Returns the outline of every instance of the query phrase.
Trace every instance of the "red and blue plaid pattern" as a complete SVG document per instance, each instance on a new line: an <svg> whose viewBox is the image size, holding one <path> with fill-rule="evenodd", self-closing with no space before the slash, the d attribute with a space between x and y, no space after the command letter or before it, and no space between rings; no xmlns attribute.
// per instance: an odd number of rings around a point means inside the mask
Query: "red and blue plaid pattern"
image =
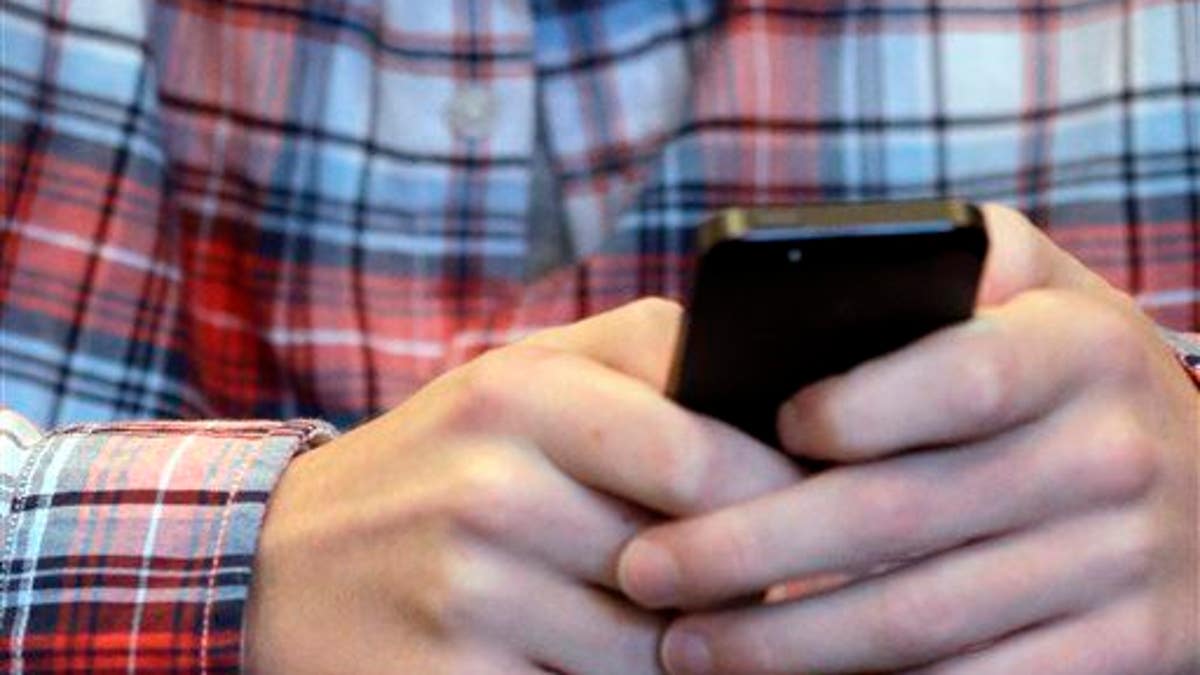
<svg viewBox="0 0 1200 675"><path fill-rule="evenodd" d="M0 662L5 672L146 672L185 673L235 670L239 664L241 624L257 531L277 472L296 453L328 437L332 430L318 422L161 422L71 426L42 438L10 411L2 411L0 425L14 433L0 436L0 452L5 456L2 555L3 591L0 595Z"/></svg>
<svg viewBox="0 0 1200 675"><path fill-rule="evenodd" d="M1200 323L1200 13L1192 0L1081 0L1023 3L982 0L814 1L768 0L531 0L10 0L0 7L0 168L0 400L42 426L135 418L314 417L345 425L400 401L436 374L497 343L649 294L684 295L694 224L713 209L740 204L946 196L1007 202L1025 210L1059 242L1137 299L1166 326L1194 332ZM306 425L79 427L34 441L19 431L3 432L4 580L1 638L15 670L219 670L235 665L241 602L263 500L288 459L314 431ZM526 282L530 163L538 115L542 116L579 262ZM465 91L480 101L486 119L465 131L455 115Z"/></svg>

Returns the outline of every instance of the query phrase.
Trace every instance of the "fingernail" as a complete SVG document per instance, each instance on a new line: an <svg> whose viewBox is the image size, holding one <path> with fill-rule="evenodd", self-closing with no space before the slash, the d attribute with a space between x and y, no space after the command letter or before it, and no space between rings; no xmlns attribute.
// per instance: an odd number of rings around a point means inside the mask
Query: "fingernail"
<svg viewBox="0 0 1200 675"><path fill-rule="evenodd" d="M627 547L618 564L618 580L622 589L635 600L649 607L663 607L671 604L677 599L680 573L674 557L666 548L647 540L635 540Z"/></svg>
<svg viewBox="0 0 1200 675"><path fill-rule="evenodd" d="M700 634L686 630L670 630L664 638L662 649L662 658L663 664L667 671L673 675L699 675L712 672L712 656L706 641Z"/></svg>
<svg viewBox="0 0 1200 675"><path fill-rule="evenodd" d="M780 406L776 414L776 429L782 449L789 454L800 455L819 449L820 419L814 415L824 402L819 397L822 390L811 387L798 392Z"/></svg>

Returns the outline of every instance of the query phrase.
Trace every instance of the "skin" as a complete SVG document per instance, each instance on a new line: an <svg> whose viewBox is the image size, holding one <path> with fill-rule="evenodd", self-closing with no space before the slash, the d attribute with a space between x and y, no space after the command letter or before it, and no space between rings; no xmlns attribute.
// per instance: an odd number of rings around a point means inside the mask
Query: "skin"
<svg viewBox="0 0 1200 675"><path fill-rule="evenodd" d="M442 377L395 410L294 461L270 501L259 544L248 607L245 664L251 673L347 673L387 673L460 674L561 672L634 675L660 673L657 650L665 620L662 614L640 608L617 594L616 559L625 541L663 517L704 513L791 485L799 476L786 458L728 427L678 408L661 394L679 326L680 307L662 300L646 300L493 352Z"/></svg>
<svg viewBox="0 0 1200 675"><path fill-rule="evenodd" d="M1197 668L1197 393L1147 321L1130 302L1049 243L1016 213L990 207L987 214L992 244L977 318L801 392L780 410L779 428L787 453L835 461L837 467L805 478L784 455L718 423L680 409L661 396L681 318L677 305L646 300L490 353L434 381L403 406L294 461L273 494L261 534L247 613L246 668L252 673L401 673L704 673L686 655L705 651L712 673L852 672L902 670L955 673L1172 673Z"/></svg>
<svg viewBox="0 0 1200 675"><path fill-rule="evenodd" d="M786 452L836 462L837 467L790 486L723 509L653 526L628 543L619 560L619 586L645 608L683 608L664 636L661 659L670 673L837 673L841 672L1166 674L1200 672L1200 628L1197 624L1197 515L1200 444L1197 390L1135 305L1052 244L1016 212L990 206L986 212L992 246L976 318L800 392L780 409L777 423ZM769 602L731 603L768 589Z"/></svg>

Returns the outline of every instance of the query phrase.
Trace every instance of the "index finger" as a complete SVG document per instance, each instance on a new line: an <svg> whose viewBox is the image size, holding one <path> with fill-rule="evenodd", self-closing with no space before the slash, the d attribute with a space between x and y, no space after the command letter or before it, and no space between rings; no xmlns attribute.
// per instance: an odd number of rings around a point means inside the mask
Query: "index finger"
<svg viewBox="0 0 1200 675"><path fill-rule="evenodd" d="M1087 378L1095 375L1095 361L1089 356L1096 347L1096 336L1109 334L1118 319L1102 303L1073 291L1042 290L1023 294L1002 307L985 310L971 320L926 337L912 345L806 388L780 406L776 423L783 448L800 456L841 461L865 461L916 448L952 444L987 437L1041 416L1054 409Z"/></svg>
<svg viewBox="0 0 1200 675"><path fill-rule="evenodd" d="M972 320L938 331L894 353L883 356L805 388L781 406L777 418L780 440L786 450L803 456L852 461L868 459L923 445L952 443L997 432L1044 413L1096 366L1094 359L1080 357L1094 351L1099 336L1127 334L1112 309L1118 306L1116 293L1104 281L1060 249L1016 211L990 204L983 209L991 241L978 303L983 306Z"/></svg>
<svg viewBox="0 0 1200 675"><path fill-rule="evenodd" d="M563 473L583 484L620 499L669 515L696 514L787 486L801 476L794 464L780 453L726 424L685 410L662 394L682 313L676 304L653 299L635 302L575 324L549 330L480 358L466 367L445 375L427 394L438 402L434 413L424 415L427 425L468 435L504 436L532 444ZM419 425L409 427L405 433L421 433Z"/></svg>

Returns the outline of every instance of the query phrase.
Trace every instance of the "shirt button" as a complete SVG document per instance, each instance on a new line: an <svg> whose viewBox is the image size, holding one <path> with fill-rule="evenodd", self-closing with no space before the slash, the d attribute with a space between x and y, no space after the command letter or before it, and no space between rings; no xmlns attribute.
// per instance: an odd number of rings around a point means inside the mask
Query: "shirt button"
<svg viewBox="0 0 1200 675"><path fill-rule="evenodd" d="M480 84L463 84L458 87L445 109L446 123L455 135L464 140L482 140L492 131L497 112L496 99L488 88Z"/></svg>
<svg viewBox="0 0 1200 675"><path fill-rule="evenodd" d="M524 16L530 13L530 4L529 0L506 0L505 4L510 12L520 16Z"/></svg>

